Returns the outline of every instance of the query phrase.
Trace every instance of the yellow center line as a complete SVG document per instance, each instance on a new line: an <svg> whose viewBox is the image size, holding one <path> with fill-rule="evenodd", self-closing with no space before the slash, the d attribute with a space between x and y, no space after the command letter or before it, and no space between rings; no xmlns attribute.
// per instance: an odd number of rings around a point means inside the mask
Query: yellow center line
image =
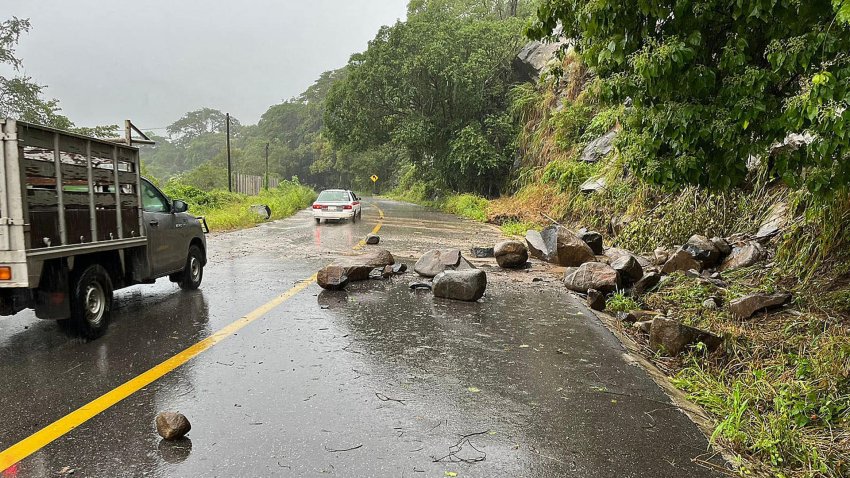
<svg viewBox="0 0 850 478"><path fill-rule="evenodd" d="M87 421L123 400L217 344L268 313L311 285L317 279L314 274L258 308L177 354L73 411L6 449L0 452L0 472L7 469L83 424ZM381 230L384 213L377 205L373 204L379 213L379 220L371 233L376 234ZM365 246L365 240L361 240L353 249L358 250Z"/></svg>

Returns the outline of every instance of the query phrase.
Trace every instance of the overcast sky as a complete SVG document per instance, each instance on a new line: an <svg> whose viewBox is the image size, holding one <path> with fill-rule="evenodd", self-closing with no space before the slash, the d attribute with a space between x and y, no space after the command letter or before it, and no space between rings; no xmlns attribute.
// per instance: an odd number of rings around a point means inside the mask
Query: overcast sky
<svg viewBox="0 0 850 478"><path fill-rule="evenodd" d="M244 123L255 123L268 107L301 93L324 71L343 67L352 53L364 50L381 25L387 25L405 17L407 0L147 0L140 2L108 0L2 0L1 20L14 16L31 19L32 30L21 39L17 54L24 60L25 73L48 87L47 96L58 98L65 114L79 126L120 123L129 118L144 130L166 126L188 111L206 106L229 112Z"/></svg>

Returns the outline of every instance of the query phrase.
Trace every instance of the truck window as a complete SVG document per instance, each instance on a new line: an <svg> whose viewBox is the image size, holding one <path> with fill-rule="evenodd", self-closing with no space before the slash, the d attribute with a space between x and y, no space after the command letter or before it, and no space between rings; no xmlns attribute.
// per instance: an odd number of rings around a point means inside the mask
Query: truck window
<svg viewBox="0 0 850 478"><path fill-rule="evenodd" d="M167 199L154 187L146 181L141 181L142 189L142 202L143 210L147 212L168 212L170 209Z"/></svg>

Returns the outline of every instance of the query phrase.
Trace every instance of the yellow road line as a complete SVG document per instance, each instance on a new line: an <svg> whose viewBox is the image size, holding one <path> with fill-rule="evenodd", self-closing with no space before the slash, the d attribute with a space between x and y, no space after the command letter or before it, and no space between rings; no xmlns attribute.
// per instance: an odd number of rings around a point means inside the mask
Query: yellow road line
<svg viewBox="0 0 850 478"><path fill-rule="evenodd" d="M46 446L55 440L70 432L87 421L182 365L271 311L311 285L317 279L315 274L277 297L197 343L184 350L57 420L10 447L0 452L0 473ZM375 235L381 229L384 213L378 206L373 205L379 212L379 221L371 232ZM361 249L366 243L362 239L354 249Z"/></svg>

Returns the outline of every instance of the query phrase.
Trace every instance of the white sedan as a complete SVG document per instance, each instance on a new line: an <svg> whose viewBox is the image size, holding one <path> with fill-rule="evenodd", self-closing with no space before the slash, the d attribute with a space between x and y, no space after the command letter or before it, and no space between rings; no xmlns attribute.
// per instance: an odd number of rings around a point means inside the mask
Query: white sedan
<svg viewBox="0 0 850 478"><path fill-rule="evenodd" d="M322 191L312 206L312 212L317 224L323 219L328 220L334 220L351 219L353 223L362 216L362 209L360 198L350 190L333 189Z"/></svg>

